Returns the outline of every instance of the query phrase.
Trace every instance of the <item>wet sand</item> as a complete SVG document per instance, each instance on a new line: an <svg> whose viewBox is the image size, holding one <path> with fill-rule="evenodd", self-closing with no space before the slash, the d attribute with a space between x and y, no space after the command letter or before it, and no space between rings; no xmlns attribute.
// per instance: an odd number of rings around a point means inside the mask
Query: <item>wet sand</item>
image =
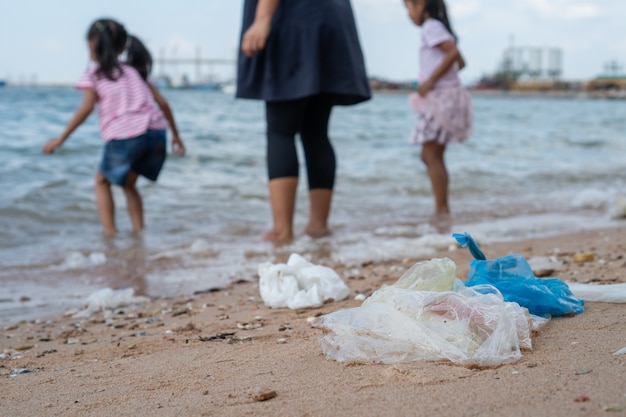
<svg viewBox="0 0 626 417"><path fill-rule="evenodd" d="M85 319L67 315L5 325L0 342L0 414L4 416L133 416L142 415L165 416L408 416L626 416L626 356L613 353L626 346L626 304L586 302L584 312L574 317L554 318L533 336L533 351L524 351L520 361L490 369L470 369L447 362L412 362L392 365L341 363L325 358L320 347L321 330L310 326L308 318L361 304L353 298L358 294L369 295L383 284L392 284L420 258L373 263L355 268L337 264L329 265L343 277L351 292L349 299L317 308L297 310L267 308L260 299L257 277L218 291L155 299L136 308L124 308L109 316L97 313ZM603 284L626 282L626 227L518 242L481 245L488 259L519 252L528 259L540 256L555 256L565 263L551 275L567 281ZM457 265L457 277L465 279L472 255L465 249L439 251L434 257L449 256ZM594 260L582 263L574 262L574 254L593 253Z"/></svg>

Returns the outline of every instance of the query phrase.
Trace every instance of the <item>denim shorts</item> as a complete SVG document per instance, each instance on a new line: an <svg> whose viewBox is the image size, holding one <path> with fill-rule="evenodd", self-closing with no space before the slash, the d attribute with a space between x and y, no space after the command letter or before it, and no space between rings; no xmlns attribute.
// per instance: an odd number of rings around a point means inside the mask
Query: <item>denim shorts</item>
<svg viewBox="0 0 626 417"><path fill-rule="evenodd" d="M117 139L108 141L105 145L102 160L100 166L100 172L111 184L122 185L126 183L129 172L134 172L147 178L152 181L156 181L166 158L166 139L165 130L148 130L145 134L129 139Z"/></svg>

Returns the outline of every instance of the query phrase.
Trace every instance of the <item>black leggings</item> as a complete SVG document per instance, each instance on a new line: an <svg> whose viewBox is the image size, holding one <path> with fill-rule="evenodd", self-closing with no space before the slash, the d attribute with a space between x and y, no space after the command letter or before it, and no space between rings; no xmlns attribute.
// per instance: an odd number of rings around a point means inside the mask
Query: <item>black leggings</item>
<svg viewBox="0 0 626 417"><path fill-rule="evenodd" d="M268 175L270 180L285 177L299 177L299 164L295 141L295 135L299 132L306 162L308 183L309 189L333 189L335 177L336 163L335 154L328 135L328 125L333 103L333 97L329 95L318 95L297 100L276 102L266 102L267 138L267 157Z"/></svg>

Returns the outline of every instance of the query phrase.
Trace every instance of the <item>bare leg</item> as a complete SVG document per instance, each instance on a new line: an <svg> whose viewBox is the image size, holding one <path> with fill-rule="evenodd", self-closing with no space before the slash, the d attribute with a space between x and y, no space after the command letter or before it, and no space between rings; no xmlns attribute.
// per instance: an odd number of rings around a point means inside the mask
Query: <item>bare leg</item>
<svg viewBox="0 0 626 417"><path fill-rule="evenodd" d="M313 189L309 191L310 207L310 211L309 222L304 230L305 233L314 238L322 237L328 235L330 232L327 224L331 206L333 190L327 189L321 189Z"/></svg>
<svg viewBox="0 0 626 417"><path fill-rule="evenodd" d="M435 215L441 215L449 214L448 197L448 175L444 160L444 153L447 146L432 142L426 142L423 146L421 156L422 160L427 168L431 183L432 189L435 199Z"/></svg>
<svg viewBox="0 0 626 417"><path fill-rule="evenodd" d="M263 236L264 239L273 241L276 243L289 243L293 238L293 219L295 208L295 203L298 181L298 177L283 177L273 179L269 181L269 190L273 221L273 229L267 232Z"/></svg>
<svg viewBox="0 0 626 417"><path fill-rule="evenodd" d="M96 200L100 219L106 236L112 236L116 234L114 215L114 203L111 190L111 186L107 179L98 171L95 177L95 188Z"/></svg>
<svg viewBox="0 0 626 417"><path fill-rule="evenodd" d="M143 208L142 199L135 186L138 175L131 171L128 176L126 184L123 187L127 202L127 209L134 231L139 231L144 228L143 215Z"/></svg>

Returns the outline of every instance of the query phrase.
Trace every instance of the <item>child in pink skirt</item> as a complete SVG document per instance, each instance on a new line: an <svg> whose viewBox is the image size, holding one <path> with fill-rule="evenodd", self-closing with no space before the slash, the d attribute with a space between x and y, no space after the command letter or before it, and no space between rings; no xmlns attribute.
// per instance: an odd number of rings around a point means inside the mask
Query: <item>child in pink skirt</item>
<svg viewBox="0 0 626 417"><path fill-rule="evenodd" d="M449 216L448 193L448 175L444 160L444 154L447 144L465 141L470 136L472 125L472 105L469 93L462 86L458 77L458 71L464 67L465 63L456 45L456 39L451 29L443 0L405 0L405 5L412 21L422 28L422 40L420 52L420 63L419 86L416 93L411 94L409 102L419 118L410 142L423 145L421 157L428 171L435 199L435 215L439 218Z"/></svg>

